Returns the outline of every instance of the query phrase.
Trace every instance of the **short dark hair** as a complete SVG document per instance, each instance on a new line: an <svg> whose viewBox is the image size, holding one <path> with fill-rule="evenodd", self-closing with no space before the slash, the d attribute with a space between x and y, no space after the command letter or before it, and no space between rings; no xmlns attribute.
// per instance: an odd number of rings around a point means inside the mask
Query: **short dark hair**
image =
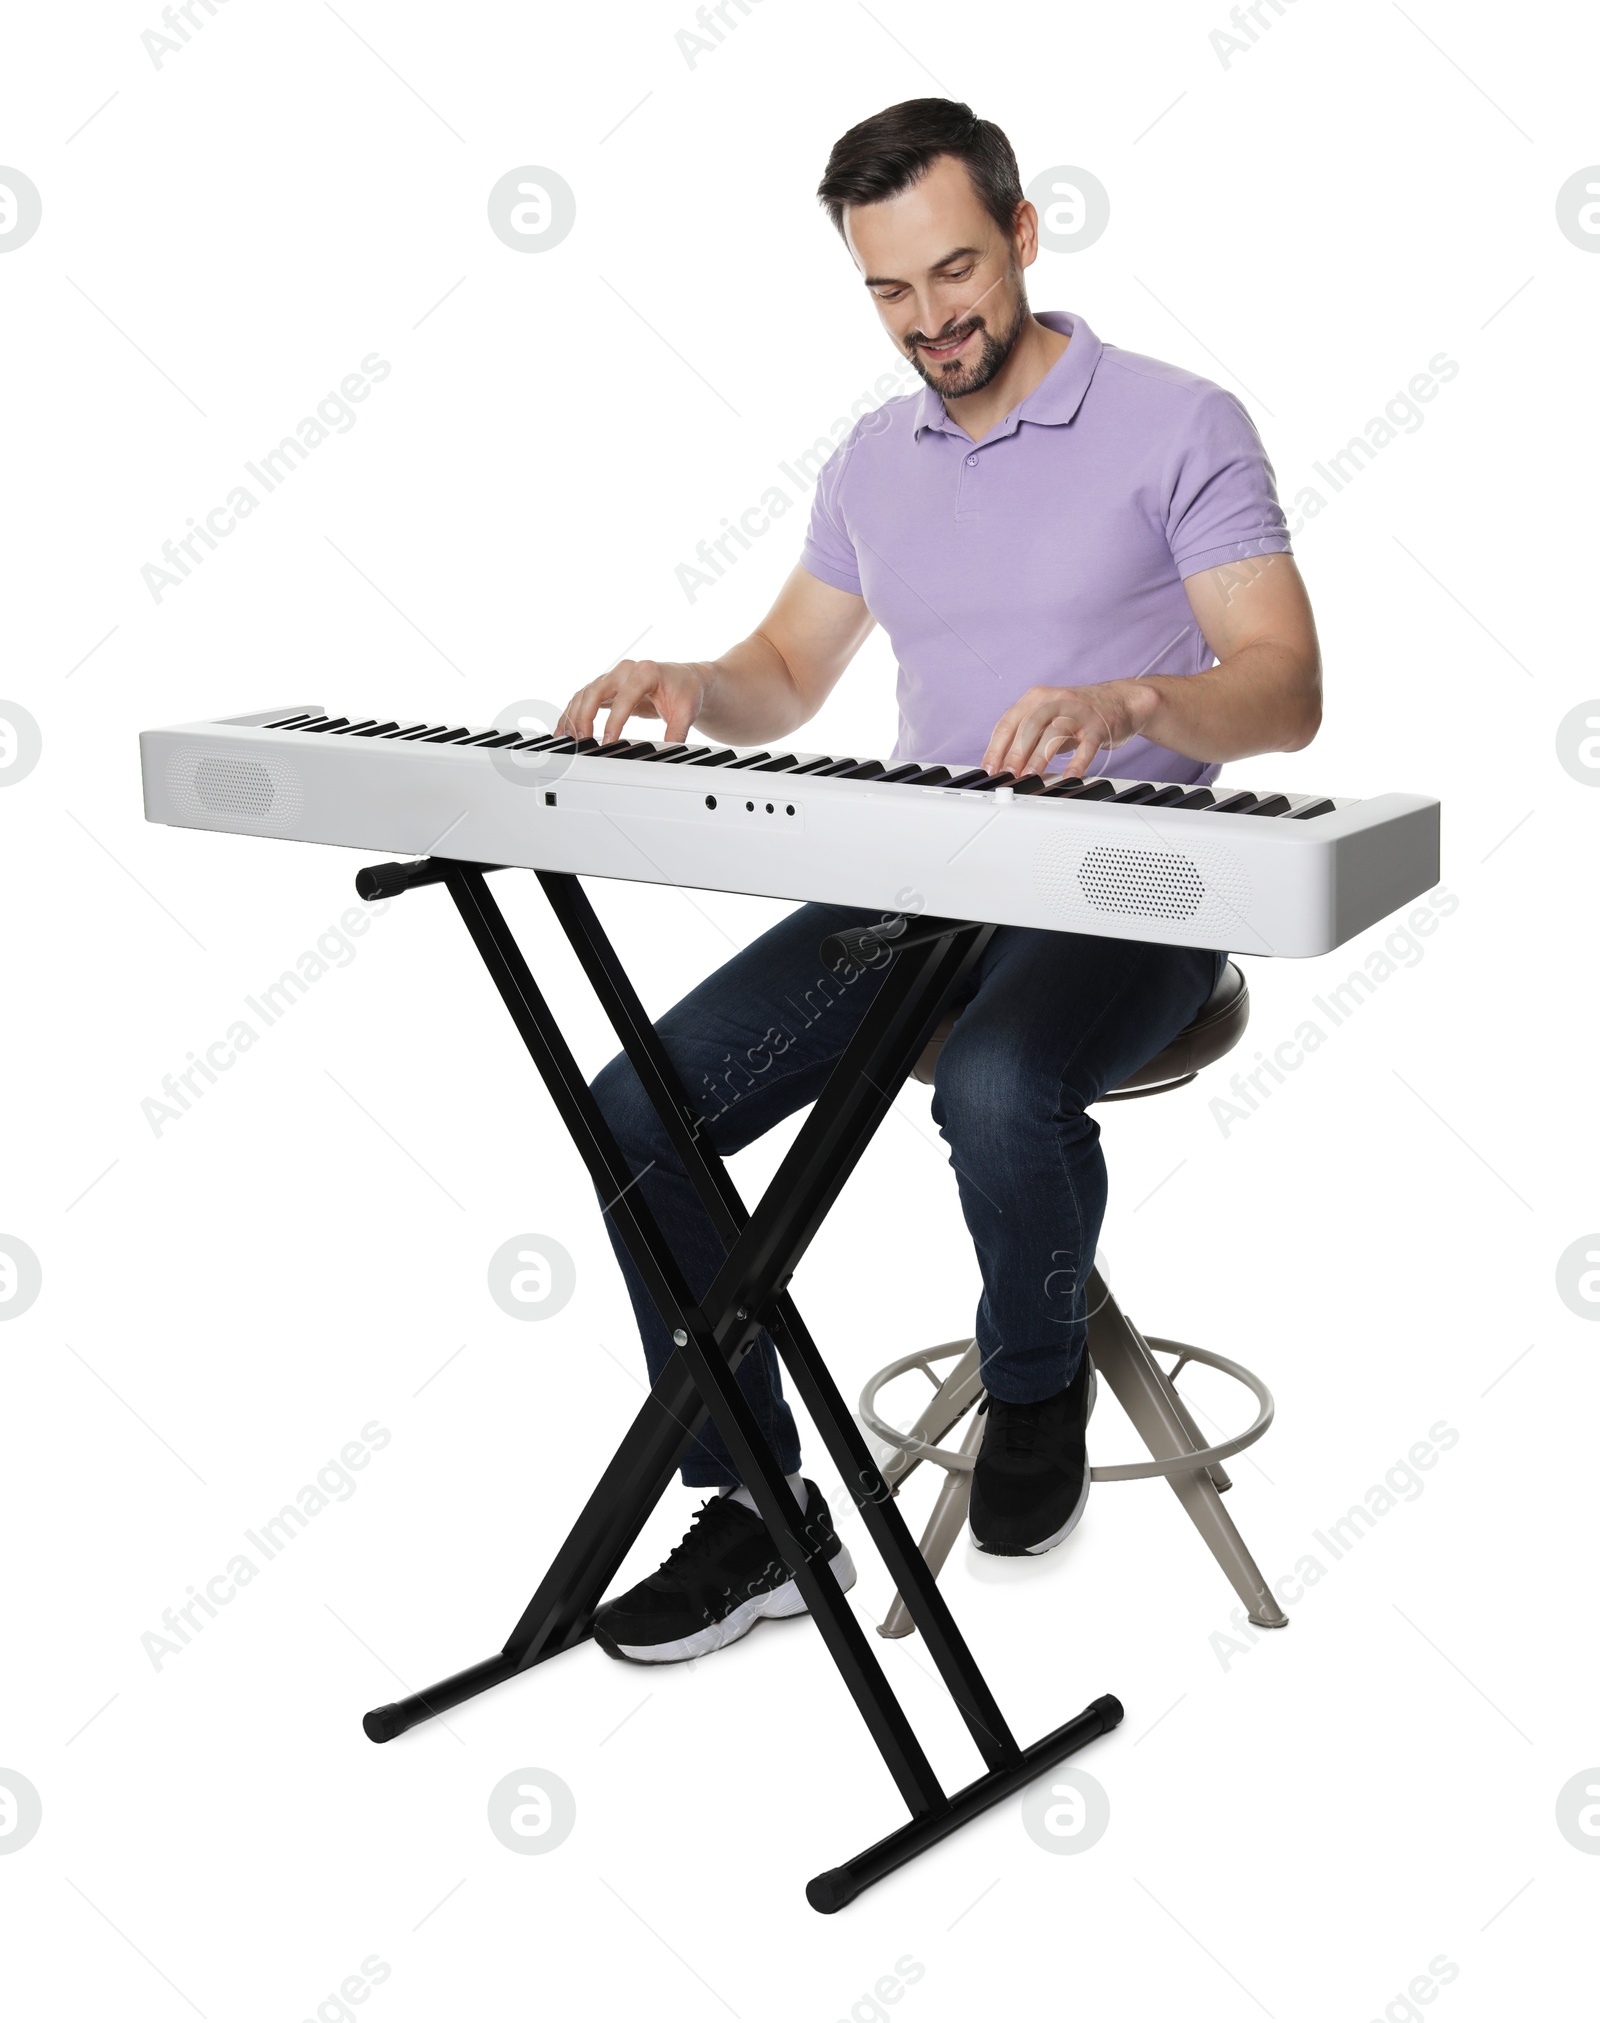
<svg viewBox="0 0 1600 2023"><path fill-rule="evenodd" d="M845 206L876 203L897 195L920 179L937 157L949 155L963 162L987 211L1009 236L1023 195L1015 154L1004 132L994 123L978 119L966 104L942 98L920 98L893 105L850 129L834 144L817 194L842 237Z"/></svg>

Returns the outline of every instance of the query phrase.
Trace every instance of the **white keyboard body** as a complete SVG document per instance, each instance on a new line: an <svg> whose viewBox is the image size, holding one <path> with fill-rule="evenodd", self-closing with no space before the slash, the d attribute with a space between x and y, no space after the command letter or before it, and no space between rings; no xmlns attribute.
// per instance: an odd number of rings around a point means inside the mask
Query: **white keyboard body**
<svg viewBox="0 0 1600 2023"><path fill-rule="evenodd" d="M246 717L147 731L140 736L146 819L175 826L343 846L371 856L437 856L490 864L967 919L1263 955L1311 957L1334 948L1423 894L1439 879L1439 802L1407 793L1343 801L1311 820L1175 809L715 768L323 735L263 727L295 713L287 706Z"/></svg>

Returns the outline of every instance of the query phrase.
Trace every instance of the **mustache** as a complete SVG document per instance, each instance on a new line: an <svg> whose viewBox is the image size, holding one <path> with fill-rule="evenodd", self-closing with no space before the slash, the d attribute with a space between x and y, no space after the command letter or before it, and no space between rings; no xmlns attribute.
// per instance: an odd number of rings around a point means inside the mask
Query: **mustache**
<svg viewBox="0 0 1600 2023"><path fill-rule="evenodd" d="M963 338L975 331L986 328L985 320L980 316L972 316L951 326L937 337L929 337L920 331L913 331L905 340L908 347L931 344L938 345L949 344L959 337Z"/></svg>

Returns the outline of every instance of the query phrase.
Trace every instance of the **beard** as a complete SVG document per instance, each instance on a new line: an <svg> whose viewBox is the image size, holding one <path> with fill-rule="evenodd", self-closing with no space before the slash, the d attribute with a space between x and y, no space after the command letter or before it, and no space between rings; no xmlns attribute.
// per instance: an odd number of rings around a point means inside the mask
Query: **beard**
<svg viewBox="0 0 1600 2023"><path fill-rule="evenodd" d="M905 342L911 363L927 385L944 398L958 398L982 390L998 375L1018 342L1030 314L1025 296L1020 296L1011 326L998 336L981 316L968 316L930 341L947 342L975 330L981 333L979 350L969 363L942 365L925 361L919 346L929 340L926 333L912 332Z"/></svg>

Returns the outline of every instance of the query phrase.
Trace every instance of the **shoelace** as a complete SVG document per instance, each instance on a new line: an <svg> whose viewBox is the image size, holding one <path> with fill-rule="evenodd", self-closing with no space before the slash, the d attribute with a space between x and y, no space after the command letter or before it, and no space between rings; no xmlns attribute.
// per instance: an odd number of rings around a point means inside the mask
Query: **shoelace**
<svg viewBox="0 0 1600 2023"><path fill-rule="evenodd" d="M737 1509L744 1518L750 1515L742 1505L733 1504L731 1497L714 1496L697 1510L688 1532L672 1550L663 1564L663 1568L687 1568L690 1564L714 1557L721 1549L727 1526L727 1512Z"/></svg>

